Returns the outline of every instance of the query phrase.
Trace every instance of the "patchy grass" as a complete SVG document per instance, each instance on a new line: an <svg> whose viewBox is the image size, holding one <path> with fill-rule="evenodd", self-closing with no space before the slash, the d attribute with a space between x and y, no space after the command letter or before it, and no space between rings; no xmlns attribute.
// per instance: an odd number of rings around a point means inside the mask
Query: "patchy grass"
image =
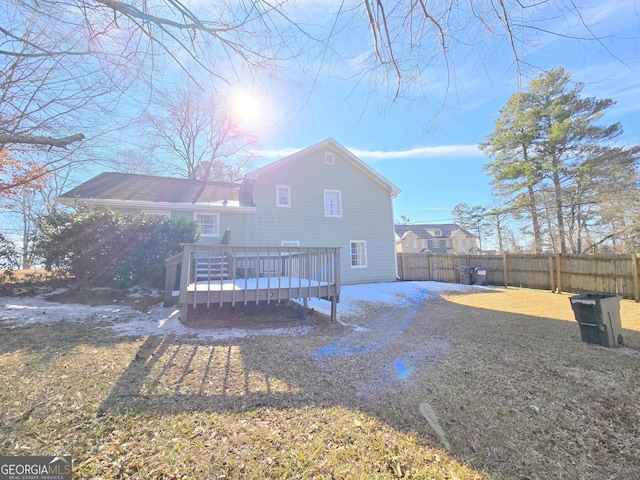
<svg viewBox="0 0 640 480"><path fill-rule="evenodd" d="M633 479L640 470L640 413L637 402L640 392L640 305L623 301L623 324L627 349L609 349L583 344L566 295L514 289L425 300L405 327L389 338L389 328L379 331L381 340L375 349L345 349L343 354L319 355L328 346L351 339L350 348L358 342L357 331L316 320L313 333L298 337L257 336L209 343L180 337L123 338L112 335L107 323L90 318L83 322L18 325L0 322L0 448L4 455L73 454L75 478L315 478L376 479L380 478L465 479ZM370 305L358 323L372 325L382 317L389 326L407 316L407 310ZM423 411L434 412L434 425L423 416ZM433 427L436 423L444 430L440 436ZM452 447L447 452L442 435Z"/></svg>
<svg viewBox="0 0 640 480"><path fill-rule="evenodd" d="M30 269L28 270L8 270L0 271L0 296L30 296L53 290L67 281L66 275L42 269Z"/></svg>
<svg viewBox="0 0 640 480"><path fill-rule="evenodd" d="M64 291L51 293L45 296L46 300L53 302L73 304L84 304L92 306L103 305L107 305L128 306L140 312L146 313L152 307L163 301L161 294L147 290L142 291L138 290L126 290L104 289L98 288L86 289L71 283Z"/></svg>

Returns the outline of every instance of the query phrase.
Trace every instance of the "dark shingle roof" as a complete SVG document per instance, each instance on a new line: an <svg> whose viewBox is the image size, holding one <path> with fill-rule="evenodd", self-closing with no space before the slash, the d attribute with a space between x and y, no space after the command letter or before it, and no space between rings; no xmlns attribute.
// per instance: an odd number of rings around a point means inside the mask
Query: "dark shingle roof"
<svg viewBox="0 0 640 480"><path fill-rule="evenodd" d="M105 172L85 182L62 195L60 198L140 201L149 202L194 203L212 203L225 201L238 201L240 185L234 183L208 182L204 181L133 174Z"/></svg>

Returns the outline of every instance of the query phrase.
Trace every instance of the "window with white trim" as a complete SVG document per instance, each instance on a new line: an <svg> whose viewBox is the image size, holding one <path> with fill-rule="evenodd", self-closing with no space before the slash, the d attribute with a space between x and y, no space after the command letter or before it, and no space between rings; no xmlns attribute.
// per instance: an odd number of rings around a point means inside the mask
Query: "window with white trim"
<svg viewBox="0 0 640 480"><path fill-rule="evenodd" d="M291 187L287 186L277 185L276 188L276 205L280 207L291 207Z"/></svg>
<svg viewBox="0 0 640 480"><path fill-rule="evenodd" d="M366 241L350 241L350 256L351 268L367 268L367 262Z"/></svg>
<svg viewBox="0 0 640 480"><path fill-rule="evenodd" d="M333 153L329 152L325 152L325 164L329 165L333 165L334 163L334 158Z"/></svg>
<svg viewBox="0 0 640 480"><path fill-rule="evenodd" d="M194 213L194 219L198 226L198 228L202 236L207 237L212 237L219 236L219 214L214 214Z"/></svg>
<svg viewBox="0 0 640 480"><path fill-rule="evenodd" d="M341 191L333 190L324 190L324 209L325 217L342 217L342 212Z"/></svg>

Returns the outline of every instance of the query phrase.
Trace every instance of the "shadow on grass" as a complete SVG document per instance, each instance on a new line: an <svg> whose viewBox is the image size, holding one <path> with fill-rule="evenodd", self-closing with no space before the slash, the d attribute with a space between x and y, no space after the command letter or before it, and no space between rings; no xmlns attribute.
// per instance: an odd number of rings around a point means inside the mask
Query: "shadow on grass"
<svg viewBox="0 0 640 480"><path fill-rule="evenodd" d="M439 449L444 444L421 412L428 403L445 431L453 455L473 468L503 478L621 478L640 469L640 461L631 453L640 446L637 431L638 360L617 351L583 344L576 322L548 319L456 304L440 299L415 299L359 322L367 326L351 333L330 325L300 337L255 336L228 341L206 342L175 336L149 336L142 342L98 409L97 417L138 414L160 417L193 412L234 413L261 411L265 409L294 410L309 407L338 407L371 414L398 431L415 434ZM17 332L22 340L0 345L1 352L30 349L46 358L77 345L87 343L108 347L124 341L107 333L95 335L95 326L66 326L57 332L54 324ZM625 331L625 337L634 348L640 345L640 332Z"/></svg>

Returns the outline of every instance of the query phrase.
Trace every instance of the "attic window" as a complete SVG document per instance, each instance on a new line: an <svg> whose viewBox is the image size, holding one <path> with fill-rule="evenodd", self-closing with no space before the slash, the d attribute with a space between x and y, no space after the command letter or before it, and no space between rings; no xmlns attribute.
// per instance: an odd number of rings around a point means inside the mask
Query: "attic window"
<svg viewBox="0 0 640 480"><path fill-rule="evenodd" d="M442 230L440 229L434 229L429 231L430 234L436 237L442 237Z"/></svg>
<svg viewBox="0 0 640 480"><path fill-rule="evenodd" d="M334 163L334 158L333 153L329 152L325 152L325 164L329 165L333 165Z"/></svg>

